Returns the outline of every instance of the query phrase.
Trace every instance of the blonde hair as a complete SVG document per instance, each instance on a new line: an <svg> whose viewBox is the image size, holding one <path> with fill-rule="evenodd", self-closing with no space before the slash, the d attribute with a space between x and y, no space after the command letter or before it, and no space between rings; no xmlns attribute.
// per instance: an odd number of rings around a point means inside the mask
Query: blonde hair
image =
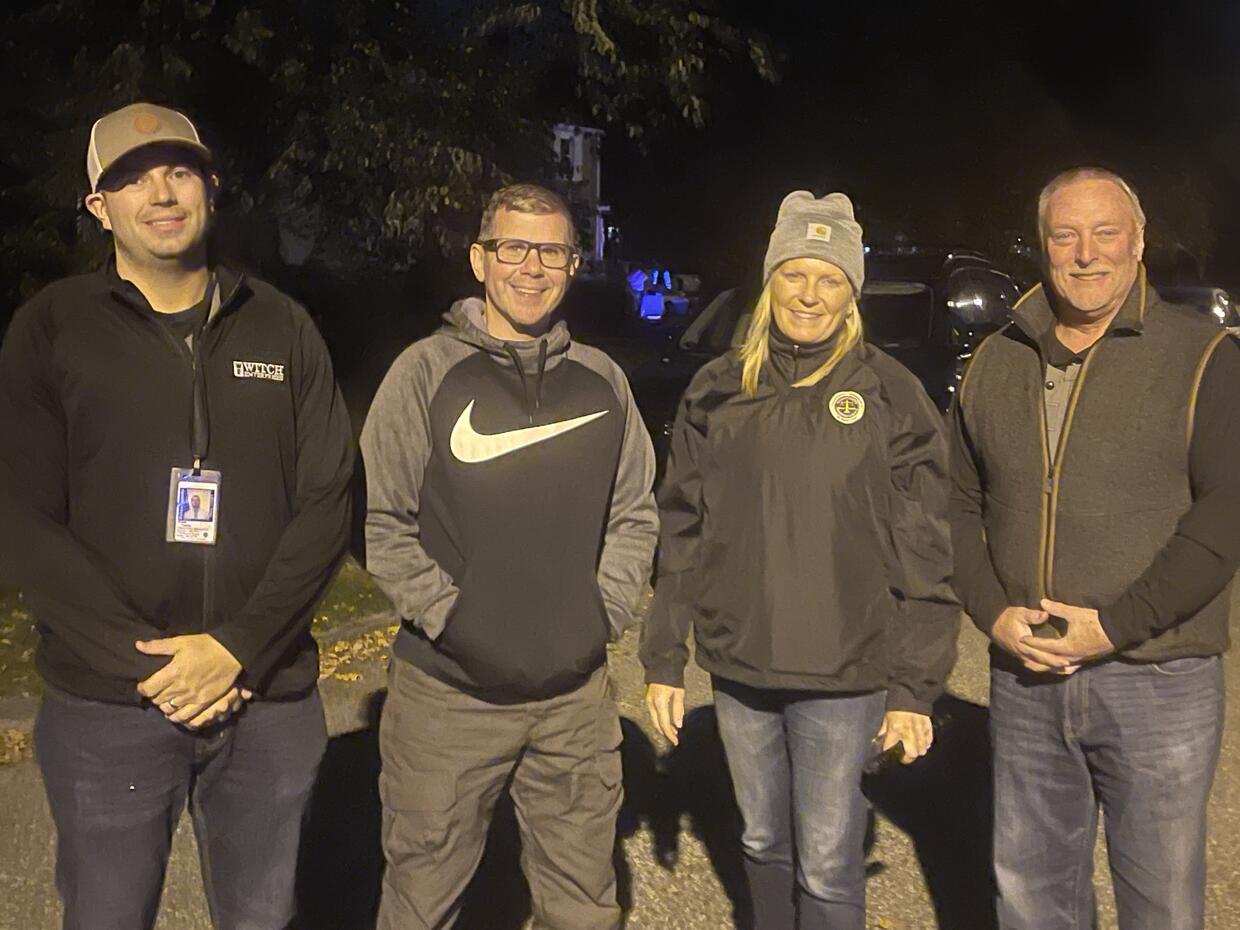
<svg viewBox="0 0 1240 930"><path fill-rule="evenodd" d="M746 337L739 351L739 357L742 363L742 389L749 397L757 394L760 370L769 357L769 334L773 315L771 289L768 281L755 305ZM832 335L836 338L834 347L822 365L805 377L794 383L793 387L806 387L814 385L826 377L847 353L862 341L863 329L855 294L851 299L843 320Z"/></svg>

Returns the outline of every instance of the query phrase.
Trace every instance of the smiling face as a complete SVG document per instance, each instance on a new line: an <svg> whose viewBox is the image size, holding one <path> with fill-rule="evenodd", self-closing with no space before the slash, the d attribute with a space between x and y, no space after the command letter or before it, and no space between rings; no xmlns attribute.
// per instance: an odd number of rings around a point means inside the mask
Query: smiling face
<svg viewBox="0 0 1240 930"><path fill-rule="evenodd" d="M486 322L491 335L504 340L523 340L536 338L548 329L552 313L562 300L572 277L574 268L550 269L542 265L537 249L530 249L523 262L514 265L500 262L496 253L476 243L470 249L471 266L478 281L484 284L486 299ZM496 212L489 234L492 239L519 239L534 243L561 243L572 249L571 228L568 219L560 213L525 213L504 208Z"/></svg>
<svg viewBox="0 0 1240 930"><path fill-rule="evenodd" d="M784 262L775 269L770 280L772 313L776 324L783 334L796 343L817 343L829 338L841 323L851 303L852 287L845 273L833 264L817 258L798 258Z"/></svg>
<svg viewBox="0 0 1240 930"><path fill-rule="evenodd" d="M1047 203L1044 226L1044 246L1050 283L1059 297L1079 315L1090 321L1104 320L1116 313L1126 298L1136 278L1144 246L1143 235L1130 200L1121 188L1112 181L1101 179L1083 179L1062 187L1053 194Z"/></svg>
<svg viewBox="0 0 1240 930"><path fill-rule="evenodd" d="M141 265L198 258L204 255L207 232L213 207L211 195L216 181L205 174L194 154L185 148L173 145L151 145L129 154L110 169L100 183L100 190L87 196L85 205L107 230L112 231L117 252L130 262Z"/></svg>

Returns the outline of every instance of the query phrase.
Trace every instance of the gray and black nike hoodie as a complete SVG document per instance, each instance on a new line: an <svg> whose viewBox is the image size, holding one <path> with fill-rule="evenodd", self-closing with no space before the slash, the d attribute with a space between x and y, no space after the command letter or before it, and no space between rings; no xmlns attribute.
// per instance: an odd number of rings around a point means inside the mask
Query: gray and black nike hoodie
<svg viewBox="0 0 1240 930"><path fill-rule="evenodd" d="M655 459L623 372L601 351L573 342L562 320L536 341L507 342L487 334L483 301L474 297L452 305L439 332L406 348L389 370L372 404L360 441L367 473L366 566L404 619L393 649L396 657L457 688L498 704L556 696L579 685L606 660L606 644L634 623L646 587L657 536L657 517L652 492Z"/></svg>

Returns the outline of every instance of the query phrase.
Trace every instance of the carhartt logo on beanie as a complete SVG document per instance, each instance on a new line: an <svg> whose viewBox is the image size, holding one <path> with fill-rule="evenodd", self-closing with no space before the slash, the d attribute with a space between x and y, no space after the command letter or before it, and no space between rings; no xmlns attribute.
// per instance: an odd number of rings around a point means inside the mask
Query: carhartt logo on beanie
<svg viewBox="0 0 1240 930"><path fill-rule="evenodd" d="M818 199L807 191L794 191L786 196L781 204L775 227L771 235L764 263L764 282L768 281L778 265L794 258L817 258L834 264L844 272L853 286L855 293L860 294L864 279L864 253L861 228L854 218L853 204L843 193L832 193Z"/></svg>

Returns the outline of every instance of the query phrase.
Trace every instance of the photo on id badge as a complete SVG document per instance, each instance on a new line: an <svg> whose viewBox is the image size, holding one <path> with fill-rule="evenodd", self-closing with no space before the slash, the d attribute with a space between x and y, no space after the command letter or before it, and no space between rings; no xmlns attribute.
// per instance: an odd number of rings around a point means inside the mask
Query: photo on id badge
<svg viewBox="0 0 1240 930"><path fill-rule="evenodd" d="M167 541L207 545L215 545L218 526L219 510L220 474L216 471L173 468L170 484Z"/></svg>

